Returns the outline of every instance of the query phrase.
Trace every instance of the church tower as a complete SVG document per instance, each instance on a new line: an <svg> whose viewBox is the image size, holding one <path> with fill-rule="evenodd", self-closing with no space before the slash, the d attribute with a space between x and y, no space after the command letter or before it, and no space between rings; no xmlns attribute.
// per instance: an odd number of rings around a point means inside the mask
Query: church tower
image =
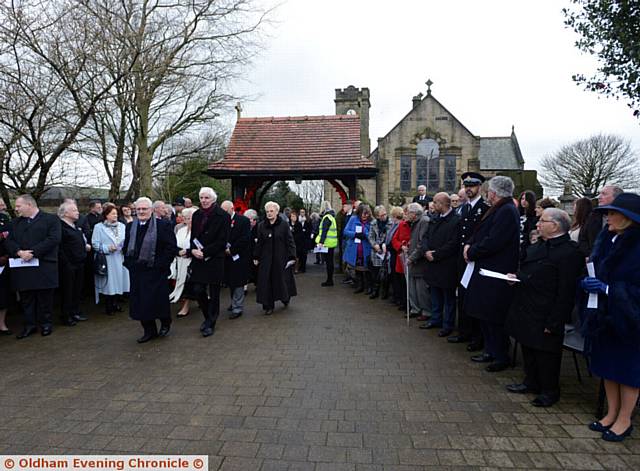
<svg viewBox="0 0 640 471"><path fill-rule="evenodd" d="M369 121L370 95L368 87L359 89L351 85L344 89L335 89L335 97L336 115L357 114L360 118L360 124L361 128L360 132L361 154L363 157L368 158L371 151L370 147L369 130Z"/></svg>

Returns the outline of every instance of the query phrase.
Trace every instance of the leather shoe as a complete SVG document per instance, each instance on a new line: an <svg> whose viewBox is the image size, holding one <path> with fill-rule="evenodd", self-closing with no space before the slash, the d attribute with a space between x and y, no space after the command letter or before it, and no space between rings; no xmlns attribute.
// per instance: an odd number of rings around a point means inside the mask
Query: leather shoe
<svg viewBox="0 0 640 471"><path fill-rule="evenodd" d="M83 321L87 321L88 319L88 317L83 315L84 314L74 314L72 317L74 320L78 322Z"/></svg>
<svg viewBox="0 0 640 471"><path fill-rule="evenodd" d="M73 326L77 325L77 321L71 316L70 317L62 319L61 323L66 326Z"/></svg>
<svg viewBox="0 0 640 471"><path fill-rule="evenodd" d="M243 313L241 310L240 312L232 313L233 314L229 315L229 319L231 319L231 320L239 318Z"/></svg>
<svg viewBox="0 0 640 471"><path fill-rule="evenodd" d="M206 322L203 322L200 327L200 331L202 332L203 330L207 328L207 326Z"/></svg>
<svg viewBox="0 0 640 471"><path fill-rule="evenodd" d="M418 321L426 321L431 317L424 314L419 316L415 319Z"/></svg>
<svg viewBox="0 0 640 471"><path fill-rule="evenodd" d="M540 392L531 388L527 385L523 383L517 383L515 384L510 384L506 386L506 390L512 393L520 394L524 394L531 393L537 394Z"/></svg>
<svg viewBox="0 0 640 471"><path fill-rule="evenodd" d="M324 281L326 282L322 282L321 285L323 287L329 287L334 286L334 285L333 281Z"/></svg>
<svg viewBox="0 0 640 471"><path fill-rule="evenodd" d="M418 328L422 329L426 329L441 328L442 326L443 325L433 322L430 321L425 324L422 325Z"/></svg>
<svg viewBox="0 0 640 471"><path fill-rule="evenodd" d="M456 335L454 336L448 337L447 340L450 343L464 343L469 341L470 340L466 337L462 335Z"/></svg>
<svg viewBox="0 0 640 471"><path fill-rule="evenodd" d="M35 327L31 327L29 328L25 328L21 333L16 336L17 339L22 339L27 337L37 332Z"/></svg>
<svg viewBox="0 0 640 471"><path fill-rule="evenodd" d="M267 309L264 311L264 315L268 316L273 314L273 309Z"/></svg>
<svg viewBox="0 0 640 471"><path fill-rule="evenodd" d="M472 352L481 351L483 348L484 347L482 343L476 342L471 342L466 348L468 352Z"/></svg>
<svg viewBox="0 0 640 471"><path fill-rule="evenodd" d="M495 362L490 364L484 369L488 372L497 372L502 371L506 369L510 366L508 362Z"/></svg>
<svg viewBox="0 0 640 471"><path fill-rule="evenodd" d="M602 437L603 440L613 442L622 442L625 438L629 436L633 430L633 425L630 425L625 431L620 434L617 434L610 429L603 432Z"/></svg>
<svg viewBox="0 0 640 471"><path fill-rule="evenodd" d="M206 328L202 330L202 336L204 337L208 337L212 335L213 335L214 332L212 328L208 327L206 327Z"/></svg>
<svg viewBox="0 0 640 471"><path fill-rule="evenodd" d="M447 337L452 333L452 329L441 329L438 333L438 337Z"/></svg>
<svg viewBox="0 0 640 471"><path fill-rule="evenodd" d="M545 394L541 394L531 401L531 404L536 407L550 407L558 401L560 397L547 395Z"/></svg>
<svg viewBox="0 0 640 471"><path fill-rule="evenodd" d="M170 326L162 326L159 331L158 334L159 337L165 337L169 334L170 328Z"/></svg>
<svg viewBox="0 0 640 471"><path fill-rule="evenodd" d="M229 306L227 309L228 312L232 312L233 309L232 306Z"/></svg>
<svg viewBox="0 0 640 471"><path fill-rule="evenodd" d="M52 332L52 328L50 327L44 327L42 328L41 329L41 336L49 336Z"/></svg>
<svg viewBox="0 0 640 471"><path fill-rule="evenodd" d="M493 361L494 360L492 356L486 353L482 353L482 354L471 356L471 361L479 363L489 363Z"/></svg>
<svg viewBox="0 0 640 471"><path fill-rule="evenodd" d="M143 336L137 339L137 343L141 344L144 343L145 343L157 337L157 334L144 334Z"/></svg>
<svg viewBox="0 0 640 471"><path fill-rule="evenodd" d="M593 431L597 432L602 433L610 429L613 424L607 426L603 425L600 421L594 421L588 425L588 428Z"/></svg>
<svg viewBox="0 0 640 471"><path fill-rule="evenodd" d="M12 331L8 329L4 329L6 330L0 330L0 335L7 336L8 336L12 335Z"/></svg>

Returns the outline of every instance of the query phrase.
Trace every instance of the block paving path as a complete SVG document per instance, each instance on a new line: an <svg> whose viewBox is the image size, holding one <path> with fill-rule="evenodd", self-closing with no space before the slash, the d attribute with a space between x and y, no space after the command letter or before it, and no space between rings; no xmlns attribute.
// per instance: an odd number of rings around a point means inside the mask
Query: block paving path
<svg viewBox="0 0 640 471"><path fill-rule="evenodd" d="M413 319L408 327L399 311L382 300L372 301L339 284L332 288L320 288L323 268L310 264L308 273L297 277L300 294L285 311L279 306L272 317L263 316L251 288L244 317L229 321L225 312L228 290L223 290L222 317L214 336L206 339L199 335L200 314L195 308L186 319L175 320L169 337L138 346L134 339L140 335L139 323L128 320L125 313L109 318L94 308L90 320L72 328L57 326L49 338L38 335L19 341L11 337L0 338L0 411L0 454L208 454L210 470L404 471L430 469L640 469L640 441L636 437L619 444L606 443L584 425L593 420L598 384L591 377L579 384L570 355L565 358L562 377L563 399L551 409L538 409L527 404L531 397L509 394L503 386L522 379L521 366L496 374L486 373L481 365L471 363L464 346L448 344L433 331L420 331ZM20 321L14 317L9 324L17 331Z"/></svg>

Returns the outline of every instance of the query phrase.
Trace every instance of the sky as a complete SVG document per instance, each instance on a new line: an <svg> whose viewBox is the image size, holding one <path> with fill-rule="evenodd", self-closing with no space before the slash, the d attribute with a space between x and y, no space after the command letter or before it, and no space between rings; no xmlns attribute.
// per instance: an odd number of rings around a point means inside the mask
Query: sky
<svg viewBox="0 0 640 471"><path fill-rule="evenodd" d="M287 0L274 11L260 55L246 71L245 80L236 85L237 92L251 97L242 103L244 116L289 116L335 114L335 89L349 86L368 87L371 95L370 134L373 150L378 137L383 137L411 108L411 98L420 92L425 93L427 78L433 81L432 94L474 134L484 137L509 135L514 124L527 169L540 169L540 160L566 144L599 133L614 133L630 140L636 151L640 149L640 124L623 101L601 97L576 85L571 78L576 73L591 74L597 67L595 59L578 51L574 44L577 36L564 26L562 8L569 4L569 0L396 0L391 2L374 0ZM236 115L227 118L232 124Z"/></svg>

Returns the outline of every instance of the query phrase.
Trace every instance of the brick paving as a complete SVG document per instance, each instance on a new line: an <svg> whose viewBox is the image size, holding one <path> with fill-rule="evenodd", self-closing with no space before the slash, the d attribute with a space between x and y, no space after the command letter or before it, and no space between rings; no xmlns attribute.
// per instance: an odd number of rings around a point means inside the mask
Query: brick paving
<svg viewBox="0 0 640 471"><path fill-rule="evenodd" d="M1 377L0 384L0 453L81 454L161 453L172 454L209 454L210 470L407 471L429 469L640 469L640 440L633 438L621 444L606 443L584 425L593 419L598 382L589 377L580 385L570 355L563 362L562 401L551 409L537 409L528 404L529 397L506 393L503 385L521 380L521 367L495 374L486 373L480 365L472 364L463 346L448 344L433 331L421 331L414 320L408 327L399 312L381 300L371 301L345 287L320 288L321 269L310 264L308 273L297 277L300 294L286 311L280 308L270 317L263 316L251 289L244 317L236 320L220 320L215 336L206 339L199 336L197 312L174 322L170 337L141 345L134 343L141 329L124 314L110 318L96 311L90 320L72 328L58 326L50 337L35 336L19 341L9 337L0 338ZM10 319L11 327L18 331L19 319Z"/></svg>

